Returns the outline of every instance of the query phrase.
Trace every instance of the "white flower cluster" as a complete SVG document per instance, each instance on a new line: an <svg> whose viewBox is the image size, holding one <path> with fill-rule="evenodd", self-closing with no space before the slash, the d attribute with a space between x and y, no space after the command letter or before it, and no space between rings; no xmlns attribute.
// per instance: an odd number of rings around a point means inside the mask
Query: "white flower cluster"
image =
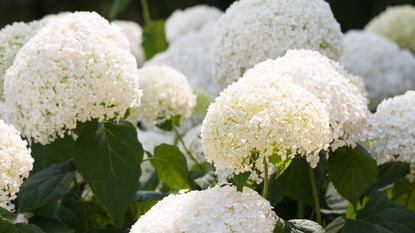
<svg viewBox="0 0 415 233"><path fill-rule="evenodd" d="M285 56L274 60L268 60L257 65L252 69L247 71L246 75L259 77L284 78L289 80L309 91L321 101L324 105L324 109L328 112L330 121L331 133L331 140L330 142L332 151L344 145L349 145L354 146L359 139L359 135L364 127L366 117L368 112L366 99L356 85L351 82L350 77L338 63L331 60L315 51L303 50L289 50Z"/></svg>
<svg viewBox="0 0 415 233"><path fill-rule="evenodd" d="M140 87L143 91L142 103L138 111L139 120L142 120L147 123L152 124L158 124L170 119L175 116L179 115L186 118L191 116L193 108L196 103L196 97L185 76L171 67L158 65L148 65L139 70L140 78Z"/></svg>
<svg viewBox="0 0 415 233"><path fill-rule="evenodd" d="M172 43L166 51L157 55L148 63L153 64L163 64L171 66L181 72L188 77L189 83L194 87L208 94L212 97L216 97L219 92L219 88L213 75L213 44L215 36L216 28L214 24L212 24L205 27L199 32L193 32L179 38Z"/></svg>
<svg viewBox="0 0 415 233"><path fill-rule="evenodd" d="M398 45L384 37L369 32L361 31L349 31L344 38L343 54L341 61L347 71L363 77L368 93L370 100L370 109L376 109L376 107L383 99L402 94L407 90L415 88L415 57L410 51L400 49Z"/></svg>
<svg viewBox="0 0 415 233"><path fill-rule="evenodd" d="M201 191L193 191L177 195L172 194L160 201L153 207L133 225L130 233L159 233L163 232L176 233L210 233L214 232L227 233L242 233L246 232L259 233L272 233L278 217L276 215L268 201L264 199L254 191L246 187L244 188L243 192L238 192L235 187L230 186L216 187Z"/></svg>
<svg viewBox="0 0 415 233"><path fill-rule="evenodd" d="M39 21L34 21L30 23L17 22L7 26L0 30L0 100L3 99L3 87L4 75L6 71L12 64L16 55L20 49L44 24Z"/></svg>
<svg viewBox="0 0 415 233"><path fill-rule="evenodd" d="M171 43L172 42L180 37L192 32L196 32L202 30L205 26L217 21L219 17L224 13L215 7L211 7L206 5L196 5L198 6L191 7L184 10L178 10L174 11L172 15L166 20L165 27L165 32L167 40Z"/></svg>
<svg viewBox="0 0 415 233"><path fill-rule="evenodd" d="M33 165L34 161L30 154L32 152L27 147L27 142L22 140L18 131L12 126L7 124L2 120L0 120L0 208L8 208L10 201L15 199L23 180L28 177Z"/></svg>
<svg viewBox="0 0 415 233"><path fill-rule="evenodd" d="M252 172L250 179L260 182L264 170L264 159L276 154L284 160L293 157L297 154L305 155L314 168L318 161L318 151L327 148L330 134L329 115L325 110L325 105L307 90L289 81L255 71L249 72L241 79L228 86L210 106L202 125L201 136L203 149L208 161L213 162L218 171L220 177L225 178L233 173L237 174L247 171Z"/></svg>
<svg viewBox="0 0 415 233"><path fill-rule="evenodd" d="M342 45L342 35L339 24L335 20L328 4L323 0L241 0L232 4L218 22L218 33L215 44L214 55L214 72L220 86L225 87L229 84L243 75L247 69L251 68L258 63L268 59L274 59L284 55L288 49L308 49L318 51L332 59L337 60L340 58Z"/></svg>
<svg viewBox="0 0 415 233"><path fill-rule="evenodd" d="M128 108L139 106L141 92L138 87L139 83L137 66L134 57L130 53L128 41L117 26L112 26L103 18L96 13L84 12L75 12L58 18L43 28L21 48L13 64L7 71L5 77L5 94L7 113L7 119L21 131L22 135L39 143L46 144L76 128L78 122L84 122L92 119L105 120L123 117Z"/></svg>
<svg viewBox="0 0 415 233"><path fill-rule="evenodd" d="M371 22L364 29L384 36L394 41L399 44L403 48L407 48L415 52L415 7L410 5L402 5L398 6L390 7L385 11L378 16L371 20Z"/></svg>
<svg viewBox="0 0 415 233"><path fill-rule="evenodd" d="M116 20L111 23L116 25L121 28L122 32L124 33L127 38L129 42L131 53L135 56L137 63L138 66L142 66L145 60L145 57L143 49L141 45L142 43L142 29L139 24L133 21Z"/></svg>
<svg viewBox="0 0 415 233"><path fill-rule="evenodd" d="M202 136L203 150L209 161L213 161L218 170L229 174L255 170L262 171L263 159L277 153L283 160L296 154L305 155L311 166L315 167L319 159L318 152L323 149L327 149L329 144L332 150L344 145L355 145L364 126L366 116L368 112L366 99L355 85L348 79L350 75L346 73L340 65L315 51L299 50L291 50L283 57L263 62L248 70L242 78L229 86L221 94L209 108L202 129Z"/></svg>
<svg viewBox="0 0 415 233"><path fill-rule="evenodd" d="M397 160L409 162L415 162L415 109L415 91L409 91L402 95L384 100L378 105L377 112L368 116L366 128L362 137L371 152L373 152L377 159L379 164L392 160Z"/></svg>

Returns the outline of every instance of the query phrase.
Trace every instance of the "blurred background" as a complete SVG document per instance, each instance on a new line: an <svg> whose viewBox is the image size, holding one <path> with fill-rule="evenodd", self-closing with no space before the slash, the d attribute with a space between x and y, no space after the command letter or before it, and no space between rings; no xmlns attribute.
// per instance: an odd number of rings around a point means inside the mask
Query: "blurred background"
<svg viewBox="0 0 415 233"><path fill-rule="evenodd" d="M141 24L143 20L140 0L0 0L0 28L15 21L29 21L40 18L47 14L57 13L63 11L95 11L107 18L114 16L114 9L113 5L116 4L120 12L115 18L137 21ZM327 0L330 4L336 18L341 25L343 31L353 28L361 28L374 16L385 9L388 5L409 4L415 5L415 0ZM216 6L224 11L234 0L148 0L152 20L153 19L165 19L176 9L181 9L199 4L204 4Z"/></svg>

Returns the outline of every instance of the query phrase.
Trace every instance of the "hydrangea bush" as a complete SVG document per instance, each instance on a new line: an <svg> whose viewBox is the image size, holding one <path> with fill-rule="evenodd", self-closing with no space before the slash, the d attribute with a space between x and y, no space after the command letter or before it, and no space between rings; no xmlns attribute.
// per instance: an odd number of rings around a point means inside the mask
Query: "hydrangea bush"
<svg viewBox="0 0 415 233"><path fill-rule="evenodd" d="M415 136L413 76L414 56L390 40L366 31L350 31L343 36L327 2L320 0L237 0L224 12L214 7L203 5L175 11L165 24L163 20L152 21L147 2L142 0L143 24L117 20L118 11L127 7L128 1L115 1L108 20L94 12L64 12L46 16L37 21L14 23L0 30L0 78L5 101L0 104L0 232L45 233L202 233L312 233L357 233L412 233L415 228ZM409 14L402 13L399 28L410 28Z"/></svg>

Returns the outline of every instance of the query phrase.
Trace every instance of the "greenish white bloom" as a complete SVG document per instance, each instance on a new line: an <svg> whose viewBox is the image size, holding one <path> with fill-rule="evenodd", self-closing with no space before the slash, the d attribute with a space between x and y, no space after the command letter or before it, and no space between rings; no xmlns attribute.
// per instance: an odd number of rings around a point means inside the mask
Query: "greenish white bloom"
<svg viewBox="0 0 415 233"><path fill-rule="evenodd" d="M406 48L415 51L415 7L410 5L401 5L399 6L388 7L386 11L383 12L378 16L371 20L365 28L365 30L382 35L399 44L402 48Z"/></svg>
<svg viewBox="0 0 415 233"><path fill-rule="evenodd" d="M140 25L133 21L117 20L116 20L111 23L120 27L123 33L124 33L128 40L130 47L131 53L135 56L138 66L142 66L145 60L145 57L143 49L141 45L142 43L142 29Z"/></svg>
<svg viewBox="0 0 415 233"><path fill-rule="evenodd" d="M218 8L205 5L198 5L191 7L184 10L178 10L174 11L172 15L166 20L165 27L165 33L168 41L171 43L175 40L189 33L201 31L205 26L210 24L216 22L223 13Z"/></svg>
<svg viewBox="0 0 415 233"><path fill-rule="evenodd" d="M147 65L140 69L139 73L140 77L140 87L143 91L143 95L141 105L138 111L138 119L150 124L159 124L164 122L175 116L181 116L186 118L191 116L193 108L196 103L196 98L191 87L187 81L187 78L181 73L171 67L160 65Z"/></svg>
<svg viewBox="0 0 415 233"><path fill-rule="evenodd" d="M246 70L267 59L274 59L284 55L288 49L306 49L318 51L332 59L336 60L340 59L342 47L342 34L339 25L335 19L328 4L323 0L240 0L232 4L218 22L218 31L215 44L214 53L214 72L219 84L222 88L236 80L244 74Z"/></svg>
<svg viewBox="0 0 415 233"><path fill-rule="evenodd" d="M3 120L0 120L0 207L9 209L11 205L11 201L15 199L23 180L29 176L29 173L32 169L34 161L30 154L32 152L27 147L27 142L21 139L19 132L11 125L6 124Z"/></svg>
<svg viewBox="0 0 415 233"><path fill-rule="evenodd" d="M368 92L370 103L370 109L376 109L376 106L384 99L403 94L406 90L415 89L415 56L408 50L402 49L394 42L384 37L369 32L361 31L350 31L345 34L344 40L343 53L341 61L347 71L362 77Z"/></svg>
<svg viewBox="0 0 415 233"><path fill-rule="evenodd" d="M415 91L408 91L403 95L397 96L392 98L386 99L379 104L376 112L372 114L368 117L365 130L363 134L362 139L365 143L370 151L375 155L379 164L381 164L392 160L396 160L415 163L415 103Z"/></svg>
<svg viewBox="0 0 415 233"><path fill-rule="evenodd" d="M306 89L289 81L279 74L261 73L254 67L252 72L247 72L245 76L227 87L215 100L209 107L207 114L203 122L201 131L202 147L208 161L213 162L218 171L221 180L230 176L234 173L251 172L250 179L260 182L264 174L264 160L268 160L272 156L277 156L282 160L292 158L297 154L306 156L308 162L315 168L319 159L318 152L327 148L330 141L330 135L329 114L326 110L326 106L314 95Z"/></svg>
<svg viewBox="0 0 415 233"><path fill-rule="evenodd" d="M160 201L155 205L133 225L129 233L168 233L217 233L273 233L277 217L269 202L261 197L258 193L244 186L243 192L238 192L235 187L226 185L222 187L218 186L201 191L191 191L186 193L176 194L172 194Z"/></svg>
<svg viewBox="0 0 415 233"><path fill-rule="evenodd" d="M134 56L130 53L128 41L118 27L110 25L107 21L96 13L86 12L77 12L57 18L45 26L21 48L13 64L7 71L5 77L5 95L8 121L21 131L22 135L30 140L44 144L54 141L58 137L63 137L66 133L71 134L76 127L78 122L85 122L96 118L100 122L111 119L119 119L124 116L128 108L138 106L140 102L141 91L139 90L138 71Z"/></svg>

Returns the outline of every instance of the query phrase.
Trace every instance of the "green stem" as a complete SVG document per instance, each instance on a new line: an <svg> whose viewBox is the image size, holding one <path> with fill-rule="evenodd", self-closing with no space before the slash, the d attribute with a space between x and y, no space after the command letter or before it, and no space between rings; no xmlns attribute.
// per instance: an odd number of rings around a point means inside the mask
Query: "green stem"
<svg viewBox="0 0 415 233"><path fill-rule="evenodd" d="M141 0L142 11L144 23L146 25L151 21L149 8L148 5L147 0Z"/></svg>
<svg viewBox="0 0 415 233"><path fill-rule="evenodd" d="M265 199L267 199L268 193L268 188L269 178L268 169L267 158L264 158L264 175L263 190L262 197Z"/></svg>
<svg viewBox="0 0 415 233"><path fill-rule="evenodd" d="M311 185L313 196L314 202L314 206L316 213L316 217L317 223L321 225L321 220L320 205L317 188L316 181L313 170L312 169L309 165L308 167L308 171Z"/></svg>
<svg viewBox="0 0 415 233"><path fill-rule="evenodd" d="M414 181L410 189L408 196L406 200L405 206L408 208L409 207L411 198L415 190L415 181Z"/></svg>
<svg viewBox="0 0 415 233"><path fill-rule="evenodd" d="M205 174L207 172L203 166L202 167L201 163L192 153L187 147L181 135L175 126L173 129L180 143L183 147L187 155L192 159L195 164L204 171Z"/></svg>
<svg viewBox="0 0 415 233"><path fill-rule="evenodd" d="M303 201L298 201L297 211L297 215L298 219L303 219L304 217L304 210Z"/></svg>

